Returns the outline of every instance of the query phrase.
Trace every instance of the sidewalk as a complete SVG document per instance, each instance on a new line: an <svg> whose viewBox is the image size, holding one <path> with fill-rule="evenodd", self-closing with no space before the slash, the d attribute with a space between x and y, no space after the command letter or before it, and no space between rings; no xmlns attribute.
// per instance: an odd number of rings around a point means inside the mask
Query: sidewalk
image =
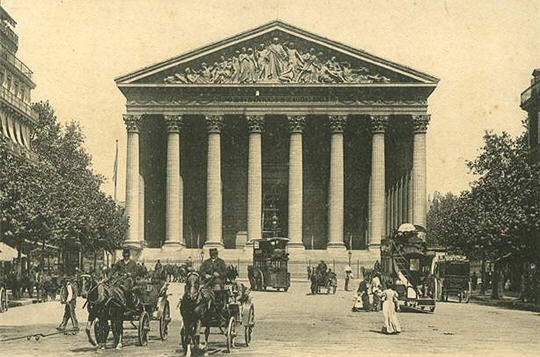
<svg viewBox="0 0 540 357"><path fill-rule="evenodd" d="M471 302L476 303L483 305L500 307L510 309L536 312L540 312L540 305L535 305L534 303L522 302L519 298L513 297L504 296L497 300L491 298L490 294L486 293L486 295L481 295L473 294L471 297Z"/></svg>

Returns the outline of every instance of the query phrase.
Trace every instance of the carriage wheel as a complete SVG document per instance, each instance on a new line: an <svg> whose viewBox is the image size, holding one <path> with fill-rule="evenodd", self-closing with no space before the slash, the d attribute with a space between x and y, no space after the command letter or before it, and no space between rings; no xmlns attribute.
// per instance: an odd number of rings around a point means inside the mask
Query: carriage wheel
<svg viewBox="0 0 540 357"><path fill-rule="evenodd" d="M5 310L5 296L4 298L5 293L5 289L3 287L1 288L0 289L0 312L4 312Z"/></svg>
<svg viewBox="0 0 540 357"><path fill-rule="evenodd" d="M250 306L248 315L248 319L247 323L245 327L245 341L247 347L251 341L252 337L252 333L254 325L255 319L254 311L254 307Z"/></svg>
<svg viewBox="0 0 540 357"><path fill-rule="evenodd" d="M168 337L168 325L171 320L170 314L170 310L169 301L166 301L165 304L164 308L159 321L160 333L160 337L162 341L166 340Z"/></svg>
<svg viewBox="0 0 540 357"><path fill-rule="evenodd" d="M231 352L232 348L236 347L235 346L236 330L236 320L234 316L231 316L229 320L228 327L226 332L227 346L227 352Z"/></svg>
<svg viewBox="0 0 540 357"><path fill-rule="evenodd" d="M143 311L140 316L139 320L138 331L138 339L140 346L146 346L148 343L148 336L150 328L150 319L148 313L145 311Z"/></svg>

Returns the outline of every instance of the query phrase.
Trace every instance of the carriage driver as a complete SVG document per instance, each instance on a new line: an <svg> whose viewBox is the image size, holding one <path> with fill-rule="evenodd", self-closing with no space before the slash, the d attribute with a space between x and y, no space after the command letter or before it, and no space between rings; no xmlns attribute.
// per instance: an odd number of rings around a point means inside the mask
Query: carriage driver
<svg viewBox="0 0 540 357"><path fill-rule="evenodd" d="M128 274L132 276L132 277L136 277L138 272L138 268L136 263L130 257L130 249L125 248L122 253L123 259L114 264L112 270L112 276L117 274L121 275Z"/></svg>
<svg viewBox="0 0 540 357"><path fill-rule="evenodd" d="M204 261L200 267L199 272L202 278L207 282L212 281L212 286L213 290L223 290L224 286L224 281L226 277L227 271L226 265L223 259L218 257L218 248L210 248L209 252L210 258Z"/></svg>

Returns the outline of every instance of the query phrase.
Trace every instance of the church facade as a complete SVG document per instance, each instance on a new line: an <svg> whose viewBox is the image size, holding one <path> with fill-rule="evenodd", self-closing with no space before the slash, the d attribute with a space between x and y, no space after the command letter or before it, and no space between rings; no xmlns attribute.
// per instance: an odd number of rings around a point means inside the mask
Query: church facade
<svg viewBox="0 0 540 357"><path fill-rule="evenodd" d="M405 221L426 226L426 133L430 117L427 113L427 100L439 81L431 76L277 21L252 30L115 79L117 86L126 98L126 113L123 118L127 129L126 208L130 223L125 245L136 249L143 248L171 258L199 248L219 247L228 253L246 251L253 239L271 236L288 237L290 252L310 251L343 253L347 251L378 252L380 241Z"/></svg>

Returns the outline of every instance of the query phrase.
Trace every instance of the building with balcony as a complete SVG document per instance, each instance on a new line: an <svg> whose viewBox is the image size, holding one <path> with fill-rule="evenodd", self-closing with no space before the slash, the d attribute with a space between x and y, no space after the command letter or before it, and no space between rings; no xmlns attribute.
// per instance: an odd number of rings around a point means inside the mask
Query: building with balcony
<svg viewBox="0 0 540 357"><path fill-rule="evenodd" d="M540 129L539 125L540 113L540 68L536 68L532 74L531 85L521 95L521 108L528 112L528 131L529 145L531 160L540 162Z"/></svg>
<svg viewBox="0 0 540 357"><path fill-rule="evenodd" d="M29 157L33 155L31 151L31 134L38 115L31 107L31 91L35 88L35 84L32 79L32 71L21 61L17 58L16 54L18 50L18 37L13 29L16 25L16 22L3 7L0 6L0 139L6 142L9 149L18 154Z"/></svg>

